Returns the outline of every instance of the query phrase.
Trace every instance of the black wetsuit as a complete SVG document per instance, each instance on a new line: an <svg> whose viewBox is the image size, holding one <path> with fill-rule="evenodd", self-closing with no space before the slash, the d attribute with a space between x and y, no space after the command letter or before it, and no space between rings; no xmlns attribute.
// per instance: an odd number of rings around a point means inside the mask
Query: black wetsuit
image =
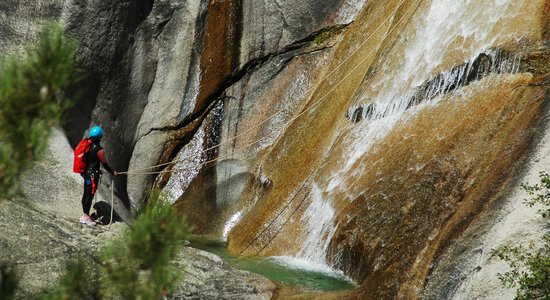
<svg viewBox="0 0 550 300"><path fill-rule="evenodd" d="M108 172L113 173L112 169L106 161L104 152L101 146L99 141L93 141L88 152L87 152L85 156L86 166L86 171L80 174L84 179L84 191L82 199L82 205L84 213L89 215L90 209L91 209L92 201L98 186L100 177L100 165L103 165Z"/></svg>

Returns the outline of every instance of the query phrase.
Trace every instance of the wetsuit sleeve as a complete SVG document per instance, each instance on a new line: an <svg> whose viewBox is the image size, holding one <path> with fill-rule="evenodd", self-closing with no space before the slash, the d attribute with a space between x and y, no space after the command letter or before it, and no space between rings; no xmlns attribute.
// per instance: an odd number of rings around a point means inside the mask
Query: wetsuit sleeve
<svg viewBox="0 0 550 300"><path fill-rule="evenodd" d="M99 160L103 166L109 173L113 174L114 172L114 171L107 162L105 153L103 149L102 149L97 152L97 156Z"/></svg>

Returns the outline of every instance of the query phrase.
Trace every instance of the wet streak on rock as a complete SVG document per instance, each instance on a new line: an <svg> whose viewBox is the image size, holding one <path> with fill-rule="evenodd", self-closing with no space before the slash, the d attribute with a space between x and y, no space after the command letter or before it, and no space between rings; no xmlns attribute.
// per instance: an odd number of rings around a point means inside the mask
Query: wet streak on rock
<svg viewBox="0 0 550 300"><path fill-rule="evenodd" d="M197 77L200 81L199 92L194 106L190 112L181 111L183 119L175 127L153 128L153 130L170 131L171 139L166 146L160 159L160 163L168 162L175 157L182 146L189 142L204 120L219 100L223 98L224 90L233 82L232 78L237 71L239 65L240 49L240 41L242 33L242 0L231 0L227 1L210 1L202 4L201 12L197 20L197 33L192 60L195 65L190 67L190 77L192 81ZM185 97L192 97L193 82L187 82ZM157 183L162 185L166 178ZM195 74L198 70L199 74Z"/></svg>
<svg viewBox="0 0 550 300"><path fill-rule="evenodd" d="M166 126L162 128L152 128L152 130L165 131L178 131L183 130L198 119L200 119L212 109L214 102L224 98L224 95L227 88L244 78L254 70L274 59L279 57L283 57L286 63L290 62L293 58L297 56L324 50L333 47L322 44L315 45L315 39L320 35L328 32L332 35L338 35L344 32L348 25L335 25L312 33L304 38L282 48L281 50L249 61L239 69L237 64L232 70L230 74L221 80L214 78L219 82L217 86L204 82L204 74L201 75L201 87L205 84L211 88L207 89L201 88L202 95L197 98L203 105L196 105L193 111L185 115L182 115L182 119L175 126ZM192 60L197 60L196 56L200 56L200 50L202 47L200 43L196 43L195 47L196 49ZM206 15L199 18L197 28L203 28L202 24ZM200 31L198 35L199 41L203 39L204 32ZM190 96L190 87L189 83L186 92L186 96ZM197 76L192 69L190 78L194 78ZM234 59L237 59L240 53L233 53ZM208 66L219 67L207 61ZM243 24L235 24L235 28L240 28ZM234 47L234 51L240 51L238 47Z"/></svg>
<svg viewBox="0 0 550 300"><path fill-rule="evenodd" d="M241 0L229 0L227 1L209 1L207 6L205 20L202 53L200 59L200 72L201 84L199 93L195 108L191 113L193 114L202 110L209 105L208 101L210 96L216 93L223 82L232 75L238 66L239 61L240 43L241 33L242 7Z"/></svg>
<svg viewBox="0 0 550 300"><path fill-rule="evenodd" d="M211 96L219 93L220 89L236 71L239 66L240 52L240 44L242 33L242 0L230 0L226 1L208 1L203 51L200 62L201 82L200 90L193 113L200 111L209 106L215 101L219 99L219 96L214 98ZM213 118L218 120L218 124L210 124L212 128L208 132L210 133L205 142L205 148L211 147L218 144L220 126L218 118ZM217 155L217 149L213 149L214 152L209 153L209 159L215 158L212 154Z"/></svg>
<svg viewBox="0 0 550 300"><path fill-rule="evenodd" d="M177 154L183 145L188 142L214 107L222 100L232 101L231 96L225 95L225 91L233 84L239 81L255 70L272 60L279 57L287 64L297 56L330 48L330 46L324 45L312 45L316 37L321 33L329 31L335 34L340 34L347 27L338 25L333 27L327 28L309 35L305 38L285 47L279 52L269 54L263 57L252 60L239 69L234 69L230 75L219 81L218 87L210 84L206 84L205 79L201 77L201 88L204 84L212 89L208 95L204 94L204 86L201 90L204 96L203 99L200 95L198 99L202 99L203 107L195 106L195 111L184 116L182 121L178 122L176 126L166 126L162 128L153 128L152 131L162 131L170 133L171 138L164 150L161 158L159 161L160 164L171 161ZM189 96L189 87L185 94Z"/></svg>

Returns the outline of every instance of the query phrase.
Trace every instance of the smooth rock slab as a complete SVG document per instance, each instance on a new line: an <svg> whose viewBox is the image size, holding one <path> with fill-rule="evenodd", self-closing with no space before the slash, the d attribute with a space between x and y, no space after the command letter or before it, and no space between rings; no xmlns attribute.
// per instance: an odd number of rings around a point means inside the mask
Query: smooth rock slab
<svg viewBox="0 0 550 300"><path fill-rule="evenodd" d="M218 256L208 252L191 248L185 248L180 255L178 263L185 269L184 280L180 286L170 298L177 299L271 299L276 288L276 284L270 280L250 272L235 269L225 262Z"/></svg>
<svg viewBox="0 0 550 300"><path fill-rule="evenodd" d="M32 299L32 296L49 287L59 280L65 269L65 261L76 259L79 255L90 257L98 248L97 241L88 228L81 228L77 220L71 221L51 214L39 211L32 207L21 202L3 200L0 204L0 261L15 267L21 279L16 298L23 299Z"/></svg>

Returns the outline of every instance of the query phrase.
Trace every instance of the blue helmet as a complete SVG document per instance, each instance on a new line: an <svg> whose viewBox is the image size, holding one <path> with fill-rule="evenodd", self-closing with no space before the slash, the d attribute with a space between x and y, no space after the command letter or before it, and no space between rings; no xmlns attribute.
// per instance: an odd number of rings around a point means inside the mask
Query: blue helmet
<svg viewBox="0 0 550 300"><path fill-rule="evenodd" d="M90 137L96 139L98 139L102 137L103 133L103 129L99 126L93 126L90 131Z"/></svg>

